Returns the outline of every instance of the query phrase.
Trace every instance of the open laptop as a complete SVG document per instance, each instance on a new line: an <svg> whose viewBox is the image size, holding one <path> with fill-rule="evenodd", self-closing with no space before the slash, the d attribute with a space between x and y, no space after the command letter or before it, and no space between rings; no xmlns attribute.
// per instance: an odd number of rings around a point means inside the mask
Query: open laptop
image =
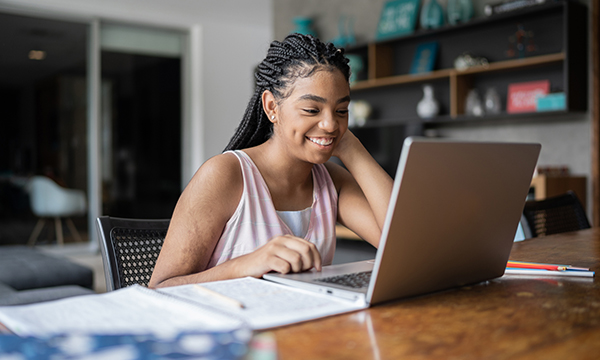
<svg viewBox="0 0 600 360"><path fill-rule="evenodd" d="M262 277L267 280L354 300L363 299L369 305L476 283L503 276L539 154L542 145L526 143L471 142L408 137L404 143L376 258L372 260L323 267L321 273L314 270L301 273L289 274L268 273ZM364 286L356 285L346 277L347 273L354 273L368 280Z"/></svg>

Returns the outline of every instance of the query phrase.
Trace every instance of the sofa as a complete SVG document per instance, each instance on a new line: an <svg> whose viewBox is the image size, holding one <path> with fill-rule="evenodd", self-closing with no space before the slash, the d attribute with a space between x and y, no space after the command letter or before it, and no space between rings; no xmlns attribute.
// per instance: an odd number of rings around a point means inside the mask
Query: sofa
<svg viewBox="0 0 600 360"><path fill-rule="evenodd" d="M36 249L20 245L12 245L10 246L0 246L0 306L9 305L19 305L60 299L66 297L93 294L93 270L87 267L73 262L66 258L55 256Z"/></svg>

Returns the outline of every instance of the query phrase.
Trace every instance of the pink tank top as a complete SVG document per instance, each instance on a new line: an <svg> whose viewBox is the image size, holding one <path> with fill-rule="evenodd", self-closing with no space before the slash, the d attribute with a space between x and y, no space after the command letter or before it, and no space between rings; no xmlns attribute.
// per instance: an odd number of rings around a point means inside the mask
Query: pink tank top
<svg viewBox="0 0 600 360"><path fill-rule="evenodd" d="M241 165L244 185L242 195L236 210L227 223L211 257L208 268L213 267L226 261L252 252L266 243L272 238L279 235L292 234L291 230L277 214L267 186L257 167L248 155L240 150L230 151L237 157ZM313 181L313 201L308 229L305 239L315 244L321 256L323 265L328 265L332 263L336 242L336 236L335 227L337 219L337 205L338 195L332 180L325 166L317 163L312 169Z"/></svg>

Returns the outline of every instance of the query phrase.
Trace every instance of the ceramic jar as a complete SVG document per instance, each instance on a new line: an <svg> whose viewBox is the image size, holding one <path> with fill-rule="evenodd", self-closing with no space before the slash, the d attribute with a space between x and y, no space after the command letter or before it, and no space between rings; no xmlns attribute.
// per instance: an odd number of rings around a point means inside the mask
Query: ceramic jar
<svg viewBox="0 0 600 360"><path fill-rule="evenodd" d="M418 116L424 119L430 119L439 114L439 102L435 99L433 87L430 85L423 85L423 98L418 102L417 107L417 112Z"/></svg>

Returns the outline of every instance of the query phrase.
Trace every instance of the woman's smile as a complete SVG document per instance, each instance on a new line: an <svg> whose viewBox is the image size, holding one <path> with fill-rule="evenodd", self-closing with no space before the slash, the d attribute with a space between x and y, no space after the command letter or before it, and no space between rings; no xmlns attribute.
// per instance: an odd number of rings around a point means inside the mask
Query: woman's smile
<svg viewBox="0 0 600 360"><path fill-rule="evenodd" d="M322 137L307 137L307 139L316 144L324 147L328 147L328 146L332 145L335 139L334 137L326 137L328 138Z"/></svg>

